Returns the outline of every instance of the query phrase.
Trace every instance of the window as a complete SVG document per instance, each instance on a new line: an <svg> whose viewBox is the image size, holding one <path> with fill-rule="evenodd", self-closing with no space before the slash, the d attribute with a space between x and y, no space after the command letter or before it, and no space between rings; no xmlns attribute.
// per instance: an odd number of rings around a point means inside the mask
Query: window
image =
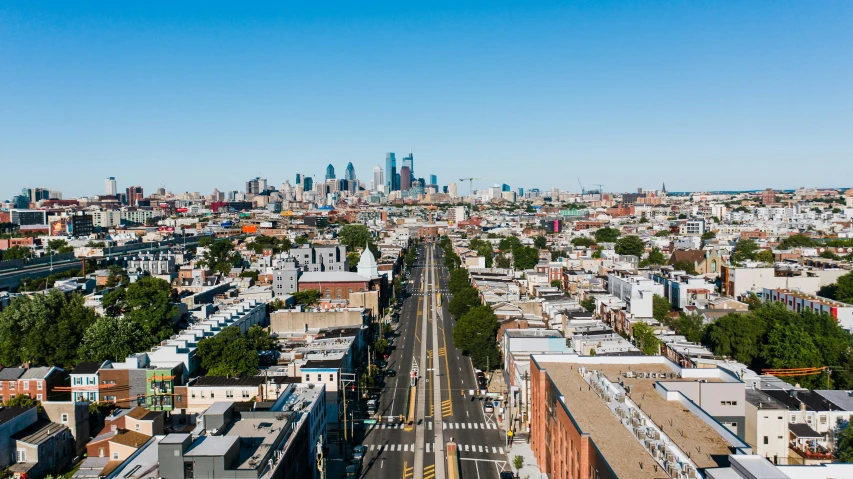
<svg viewBox="0 0 853 479"><path fill-rule="evenodd" d="M29 385L29 381L22 381L22 389L27 390L28 390L30 386Z"/></svg>
<svg viewBox="0 0 853 479"><path fill-rule="evenodd" d="M14 382L10 382L9 385L9 389L11 390L15 390L16 386L16 383Z"/></svg>
<svg viewBox="0 0 853 479"><path fill-rule="evenodd" d="M243 390L242 393L242 397L245 398L249 398L249 391L245 390Z"/></svg>
<svg viewBox="0 0 853 479"><path fill-rule="evenodd" d="M233 398L233 391L231 390L227 390L226 393L226 398Z"/></svg>
<svg viewBox="0 0 853 479"><path fill-rule="evenodd" d="M42 390L43 387L42 382L41 380L37 381L36 382L37 390Z"/></svg>
<svg viewBox="0 0 853 479"><path fill-rule="evenodd" d="M763 439L763 443L764 445L768 445L769 443L769 438L768 436L764 436Z"/></svg>
<svg viewBox="0 0 853 479"><path fill-rule="evenodd" d="M827 417L824 415L819 416L820 425L821 424L826 424L827 420Z"/></svg>
<svg viewBox="0 0 853 479"><path fill-rule="evenodd" d="M137 423L135 425L135 430L138 431L140 430L140 425L141 424Z"/></svg>
<svg viewBox="0 0 853 479"><path fill-rule="evenodd" d="M737 405L737 401L720 401L720 404L723 406L735 406Z"/></svg>
<svg viewBox="0 0 853 479"><path fill-rule="evenodd" d="M305 374L305 380L306 382L310 382L311 381L310 376L310 374Z"/></svg>
<svg viewBox="0 0 853 479"><path fill-rule="evenodd" d="M21 450L17 450L16 457L16 461L19 462L26 462L26 450L20 449Z"/></svg>
<svg viewBox="0 0 853 479"><path fill-rule="evenodd" d="M329 380L330 382L334 382L334 375L332 374L329 375Z"/></svg>
<svg viewBox="0 0 853 479"><path fill-rule="evenodd" d="M42 401L43 399L43 395L41 394L37 394L37 399L38 401Z"/></svg>
<svg viewBox="0 0 853 479"><path fill-rule="evenodd" d="M118 460L119 458L119 453L117 452L113 452L113 460Z"/></svg>
<svg viewBox="0 0 853 479"><path fill-rule="evenodd" d="M68 421L68 415L67 413L63 413L62 415L61 413L61 422L63 423L67 423Z"/></svg>
<svg viewBox="0 0 853 479"><path fill-rule="evenodd" d="M99 448L99 457L104 457L104 448Z"/></svg>
<svg viewBox="0 0 853 479"><path fill-rule="evenodd" d="M215 395L214 391L211 391L210 393L210 397L213 398L215 397Z"/></svg>

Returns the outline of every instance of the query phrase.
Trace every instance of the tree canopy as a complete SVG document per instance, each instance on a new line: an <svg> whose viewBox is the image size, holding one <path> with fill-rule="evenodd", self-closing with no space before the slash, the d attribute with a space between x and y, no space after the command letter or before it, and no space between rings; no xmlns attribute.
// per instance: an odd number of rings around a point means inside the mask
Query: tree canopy
<svg viewBox="0 0 853 479"><path fill-rule="evenodd" d="M774 263L774 257L772 251L768 250L761 250L755 254L755 260L760 262L767 263Z"/></svg>
<svg viewBox="0 0 853 479"><path fill-rule="evenodd" d="M653 312L652 314L655 319L661 322L665 321L668 315L672 310L672 306L670 302L665 297L655 294L653 297Z"/></svg>
<svg viewBox="0 0 853 479"><path fill-rule="evenodd" d="M259 357L253 343L246 336L242 335L239 328L235 326L230 326L222 330L218 335L200 340L198 344L197 354L201 367L205 369L208 376L248 377L258 374Z"/></svg>
<svg viewBox="0 0 853 479"><path fill-rule="evenodd" d="M571 239L571 244L575 246L582 247L588 247L596 244L594 240L590 238L586 237L576 237Z"/></svg>
<svg viewBox="0 0 853 479"><path fill-rule="evenodd" d="M461 290L470 286L469 280L469 276L467 270L463 269L457 269L450 272L450 275L448 285L448 289L451 294L456 294Z"/></svg>
<svg viewBox="0 0 853 479"><path fill-rule="evenodd" d="M485 266L488 268L492 267L493 261L493 248L491 243L487 241L481 240L477 238L472 238L474 239L469 240L469 249L476 251L478 255L485 258Z"/></svg>
<svg viewBox="0 0 853 479"><path fill-rule="evenodd" d="M291 241L286 237L278 238L274 236L260 235L252 237L253 240L247 244L247 247L258 254L262 254L265 249L271 249L274 254L290 250L293 246Z"/></svg>
<svg viewBox="0 0 853 479"><path fill-rule="evenodd" d="M247 338L254 349L259 351L264 350L270 350L275 348L275 340L270 335L269 331L258 325L252 325L247 332Z"/></svg>
<svg viewBox="0 0 853 479"><path fill-rule="evenodd" d="M817 242L813 239L811 237L800 234L796 234L788 237L781 241L778 246L778 249L785 250L794 248L799 247L809 247L816 246Z"/></svg>
<svg viewBox="0 0 853 479"><path fill-rule="evenodd" d="M234 251L234 245L229 239L220 239L209 244L208 248L201 257L199 264L215 272L226 274L233 268L238 266L242 263L242 259L238 253Z"/></svg>
<svg viewBox="0 0 853 479"><path fill-rule="evenodd" d="M645 249L645 243L638 236L630 235L617 239L615 246L615 252L620 255L630 255L637 256L638 258L642 256Z"/></svg>
<svg viewBox="0 0 853 479"><path fill-rule="evenodd" d="M614 242L618 239L621 234L620 230L615 228L607 227L598 229L594 234L596 242L601 243L605 242L610 243Z"/></svg>
<svg viewBox="0 0 853 479"><path fill-rule="evenodd" d="M79 294L66 295L57 291L52 291L46 295L22 296L14 299L7 308L0 313L0 364L10 365L27 362L37 365L46 365L64 367L73 367L77 362L78 354L77 350L86 330L96 321L97 316L94 311L84 306L83 296Z"/></svg>
<svg viewBox="0 0 853 479"><path fill-rule="evenodd" d="M1 252L3 260L20 259L27 259L32 256L32 252L29 248L22 246L15 245Z"/></svg>
<svg viewBox="0 0 853 479"><path fill-rule="evenodd" d="M312 289L307 290L294 292L292 294L294 298L294 302L298 305L309 306L313 305L318 304L322 293L318 290Z"/></svg>
<svg viewBox="0 0 853 479"><path fill-rule="evenodd" d="M543 249L547 248L547 238L543 236L539 235L539 236L534 237L533 242L534 240L534 246L538 249Z"/></svg>
<svg viewBox="0 0 853 479"><path fill-rule="evenodd" d="M665 264L667 260L666 256L662 253L658 247L653 247L646 258L642 259L639 264L640 267L646 267L652 265L661 265Z"/></svg>
<svg viewBox="0 0 853 479"><path fill-rule="evenodd" d="M733 263L738 264L748 260L755 260L756 255L758 252L759 248L756 242L750 239L741 239L736 244L731 258Z"/></svg>
<svg viewBox="0 0 853 479"><path fill-rule="evenodd" d="M475 368L482 369L499 367L500 356L496 341L496 335L499 327L497 319L490 306L475 306L460 317L453 330L454 345L470 356Z"/></svg>
<svg viewBox="0 0 853 479"><path fill-rule="evenodd" d="M474 288L470 286L463 288L453 295L453 297L448 305L449 311L455 318L460 318L472 308L482 304L478 291Z"/></svg>
<svg viewBox="0 0 853 479"><path fill-rule="evenodd" d="M377 259L380 255L378 248L374 243L373 237L367 226L359 224L347 224L342 227L338 234L338 239L342 245L346 245L349 251L362 250L366 244Z"/></svg>
<svg viewBox="0 0 853 479"><path fill-rule="evenodd" d="M178 309L170 303L171 295L171 288L169 283L162 279L150 277L144 277L125 288L114 290L103 296L102 304L107 314L116 317L122 315L139 326L145 334L146 340L140 349L145 349L172 335L174 331L172 321L178 313Z"/></svg>
<svg viewBox="0 0 853 479"><path fill-rule="evenodd" d="M685 271L685 273L695 275L697 273L694 262L686 260L677 260L673 265L674 269L677 270Z"/></svg>
<svg viewBox="0 0 853 479"><path fill-rule="evenodd" d="M116 317L106 316L100 317L90 326L86 329L78 352L80 361L90 361L101 362L105 360L122 360L132 353L139 351L141 346L147 343L145 334L139 324L126 317Z"/></svg>

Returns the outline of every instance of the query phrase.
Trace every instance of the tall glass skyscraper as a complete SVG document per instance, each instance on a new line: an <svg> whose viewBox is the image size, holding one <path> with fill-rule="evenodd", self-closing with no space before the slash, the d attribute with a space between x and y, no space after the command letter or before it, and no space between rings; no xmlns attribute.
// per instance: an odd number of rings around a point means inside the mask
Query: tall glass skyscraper
<svg viewBox="0 0 853 479"><path fill-rule="evenodd" d="M345 172L345 176L344 179L351 182L355 181L356 178L353 165L350 161L347 165Z"/></svg>
<svg viewBox="0 0 853 479"><path fill-rule="evenodd" d="M411 152L409 155L403 158L401 167L407 166L409 167L410 177L410 181L414 181L415 177L414 162L413 155Z"/></svg>
<svg viewBox="0 0 853 479"><path fill-rule="evenodd" d="M329 164L326 169L326 174L325 179L326 181L335 179L336 178L334 168L332 164Z"/></svg>
<svg viewBox="0 0 853 479"><path fill-rule="evenodd" d="M395 153L389 152L386 156L385 179L385 184L389 192L399 190L399 183L397 179L398 176L396 166L396 162Z"/></svg>
<svg viewBox="0 0 853 479"><path fill-rule="evenodd" d="M311 191L313 188L313 178L306 175L303 179L303 191Z"/></svg>
<svg viewBox="0 0 853 479"><path fill-rule="evenodd" d="M433 175L429 175L429 184L432 185L436 185L438 184L437 179L437 175L431 174Z"/></svg>

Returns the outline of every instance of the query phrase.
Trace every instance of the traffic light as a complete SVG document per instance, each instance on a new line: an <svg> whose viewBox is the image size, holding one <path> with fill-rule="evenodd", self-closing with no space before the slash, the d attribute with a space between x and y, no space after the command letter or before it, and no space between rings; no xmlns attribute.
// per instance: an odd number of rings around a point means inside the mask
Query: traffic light
<svg viewBox="0 0 853 479"><path fill-rule="evenodd" d="M323 454L322 450L318 450L316 454L316 462L318 471L322 471L323 469Z"/></svg>

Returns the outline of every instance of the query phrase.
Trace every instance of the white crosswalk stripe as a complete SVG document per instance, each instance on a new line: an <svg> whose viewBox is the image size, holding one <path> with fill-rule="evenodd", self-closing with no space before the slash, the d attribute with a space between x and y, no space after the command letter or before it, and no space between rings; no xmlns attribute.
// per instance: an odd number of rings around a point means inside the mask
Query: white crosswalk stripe
<svg viewBox="0 0 853 479"><path fill-rule="evenodd" d="M448 425L448 423L442 423L442 427L443 429L447 429Z"/></svg>
<svg viewBox="0 0 853 479"><path fill-rule="evenodd" d="M492 447L492 451L493 455L495 453L497 453L497 451L496 447Z"/></svg>
<svg viewBox="0 0 853 479"><path fill-rule="evenodd" d="M467 423L468 429L473 429L473 428L471 423Z"/></svg>
<svg viewBox="0 0 853 479"><path fill-rule="evenodd" d="M380 443L366 445L369 451L375 451L380 454L393 452L396 453L412 453L416 452L416 444L392 444ZM498 454L505 455L504 448L500 447L494 447L481 445L463 444L458 444L459 451L469 452L473 454ZM424 448L425 453L432 454L441 446L434 442L426 442Z"/></svg>
<svg viewBox="0 0 853 479"><path fill-rule="evenodd" d="M499 453L501 454L505 454L504 451L504 450L501 446L499 449Z"/></svg>
<svg viewBox="0 0 853 479"><path fill-rule="evenodd" d="M464 449L467 453L469 450L469 445L464 445Z"/></svg>
<svg viewBox="0 0 853 479"><path fill-rule="evenodd" d="M428 422L428 430L433 430L433 422Z"/></svg>

